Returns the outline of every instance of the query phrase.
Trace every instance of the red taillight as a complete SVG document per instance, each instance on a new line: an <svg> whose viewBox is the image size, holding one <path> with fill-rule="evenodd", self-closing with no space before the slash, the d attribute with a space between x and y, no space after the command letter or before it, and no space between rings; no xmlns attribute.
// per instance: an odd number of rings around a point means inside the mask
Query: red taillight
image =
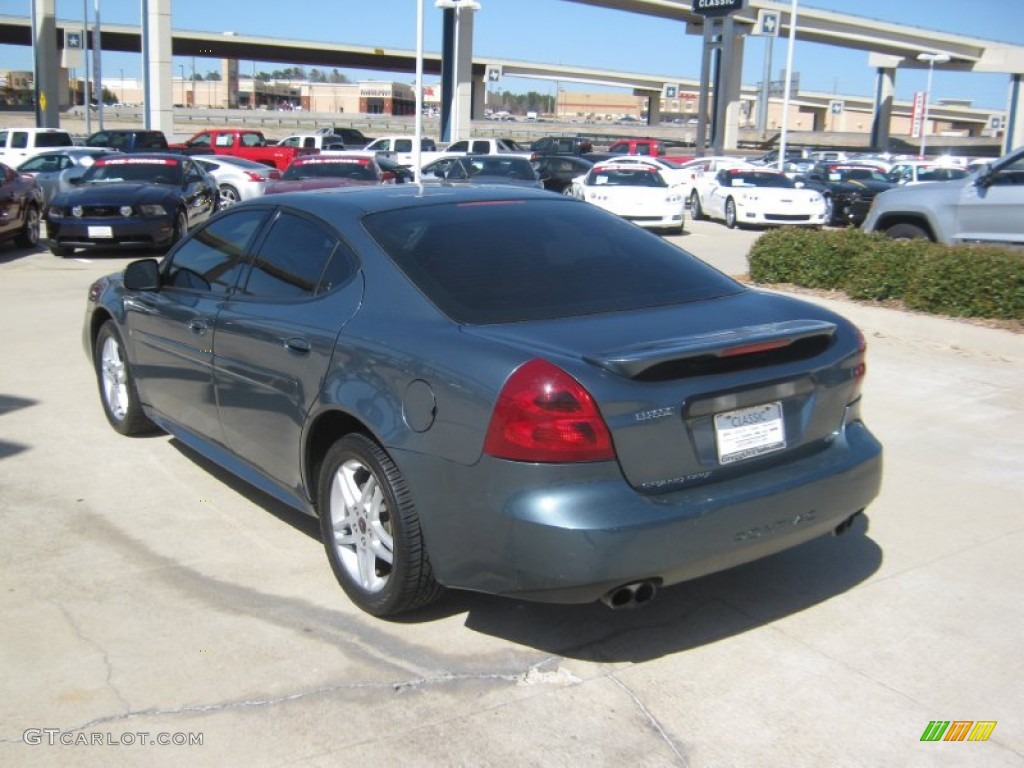
<svg viewBox="0 0 1024 768"><path fill-rule="evenodd" d="M262 174L251 171L244 171L249 180L253 182L263 182L267 180L266 176Z"/></svg>
<svg viewBox="0 0 1024 768"><path fill-rule="evenodd" d="M521 366L510 376L497 400L484 444L484 452L497 458L534 462L578 462L610 460L615 458L610 434L591 396L581 384L560 368L546 361L534 359Z"/></svg>

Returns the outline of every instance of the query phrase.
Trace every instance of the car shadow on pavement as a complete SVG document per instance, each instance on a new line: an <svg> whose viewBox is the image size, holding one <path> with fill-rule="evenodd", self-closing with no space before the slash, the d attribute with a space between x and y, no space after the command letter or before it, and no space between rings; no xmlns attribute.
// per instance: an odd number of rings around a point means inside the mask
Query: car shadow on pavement
<svg viewBox="0 0 1024 768"><path fill-rule="evenodd" d="M301 533L320 542L320 528L318 520L260 490L197 452L176 438L170 437L170 445L203 470L254 504Z"/></svg>
<svg viewBox="0 0 1024 768"><path fill-rule="evenodd" d="M0 394L0 416L10 412L33 406L38 405L39 401L12 395ZM30 446L18 443L14 443L0 439L0 459L6 458L13 455L29 450Z"/></svg>
<svg viewBox="0 0 1024 768"><path fill-rule="evenodd" d="M570 605L536 603L450 589L433 605L386 620L370 619L398 624L423 624L464 614L466 629L567 658L601 662L639 662L706 645L801 612L853 588L876 572L882 563L882 549L867 535L868 519L861 514L846 535L823 537L758 561L660 590L654 599L641 607L614 611L601 603ZM319 521L275 499L203 457L173 437L169 443L183 455L256 506L301 533L320 542ZM338 586L339 600L346 599Z"/></svg>
<svg viewBox="0 0 1024 768"><path fill-rule="evenodd" d="M10 263L46 252L46 248L41 247L31 248L24 248L8 244L0 241L0 265Z"/></svg>
<svg viewBox="0 0 1024 768"><path fill-rule="evenodd" d="M640 662L713 643L806 610L855 587L876 572L882 563L882 549L867 534L867 519L862 515L847 534L839 537L827 536L752 563L660 590L651 602L635 608L614 611L601 603L567 606L523 602L484 596L452 593L452 598L467 613L465 625L472 630L565 657L598 662Z"/></svg>

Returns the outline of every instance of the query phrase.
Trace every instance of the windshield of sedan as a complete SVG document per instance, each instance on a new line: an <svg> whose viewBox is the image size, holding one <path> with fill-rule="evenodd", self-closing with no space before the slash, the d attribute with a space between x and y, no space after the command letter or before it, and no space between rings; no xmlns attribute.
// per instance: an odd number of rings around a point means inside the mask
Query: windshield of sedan
<svg viewBox="0 0 1024 768"><path fill-rule="evenodd" d="M292 163L282 176L282 180L295 180L319 178L345 178L370 181L377 180L373 170L365 160L315 160L310 162Z"/></svg>
<svg viewBox="0 0 1024 768"><path fill-rule="evenodd" d="M732 187L795 188L795 182L783 174L775 172L760 171L730 170L721 174L722 185Z"/></svg>
<svg viewBox="0 0 1024 768"><path fill-rule="evenodd" d="M552 195L550 200L534 199L491 200L418 206L369 214L363 221L368 232L397 265L437 307L456 322L476 324L504 323L623 311L701 300L744 291L738 283L659 237L585 202Z"/></svg>
<svg viewBox="0 0 1024 768"><path fill-rule="evenodd" d="M99 159L83 174L83 181L87 183L113 183L124 182L180 185L182 181L182 167L179 161L168 158L125 158Z"/></svg>
<svg viewBox="0 0 1024 768"><path fill-rule="evenodd" d="M854 180L857 181L863 181L867 180L884 182L888 181L886 175L877 169L864 167L858 167L856 168L837 168L831 169L828 173L828 180L833 182Z"/></svg>

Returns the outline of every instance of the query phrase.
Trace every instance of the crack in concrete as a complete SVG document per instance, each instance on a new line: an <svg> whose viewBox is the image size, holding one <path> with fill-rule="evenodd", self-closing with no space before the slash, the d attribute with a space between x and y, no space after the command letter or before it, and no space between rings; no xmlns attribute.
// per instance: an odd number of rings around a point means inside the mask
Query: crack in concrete
<svg viewBox="0 0 1024 768"><path fill-rule="evenodd" d="M59 610L72 630L76 637L94 648L101 656L104 665L106 669L105 684L113 693L126 711L130 711L130 705L113 681L114 669L107 652L99 643L84 633L74 618L64 605L50 598L42 598Z"/></svg>
<svg viewBox="0 0 1024 768"><path fill-rule="evenodd" d="M640 711L675 755L679 764L685 768L689 767L689 763L686 757L680 750L658 720L635 693L624 683L616 677L614 673L611 673L606 676L624 691L633 701Z"/></svg>
<svg viewBox="0 0 1024 768"><path fill-rule="evenodd" d="M211 704L200 704L169 708L151 708L132 711L126 707L126 712L97 718L70 728L60 729L61 733L74 733L105 725L133 720L137 718L202 714L275 706L340 691L391 689L395 694L427 687L470 681L495 681L511 683L517 685L534 685L545 683L552 685L577 684L581 680L568 672L563 674L561 669L551 672L540 671L542 667L562 661L559 657L549 657L532 664L525 671L518 673L453 673L415 678L410 680L373 683L355 683L321 686L308 690L271 698L242 700ZM0 738L0 743L20 742L21 739Z"/></svg>

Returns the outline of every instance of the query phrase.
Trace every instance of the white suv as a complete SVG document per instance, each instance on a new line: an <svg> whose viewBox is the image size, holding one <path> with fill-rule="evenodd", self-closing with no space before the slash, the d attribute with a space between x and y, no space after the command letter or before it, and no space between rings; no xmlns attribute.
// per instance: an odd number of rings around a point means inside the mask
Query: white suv
<svg viewBox="0 0 1024 768"><path fill-rule="evenodd" d="M973 242L1024 244L1024 148L1019 148L992 163L983 165L967 178L894 188L877 195L862 227L867 232L883 232L895 239L926 238L945 244Z"/></svg>
<svg viewBox="0 0 1024 768"><path fill-rule="evenodd" d="M0 133L0 162L15 168L25 161L46 150L64 147L70 147L74 145L71 135L66 131L54 128L1 128Z"/></svg>

